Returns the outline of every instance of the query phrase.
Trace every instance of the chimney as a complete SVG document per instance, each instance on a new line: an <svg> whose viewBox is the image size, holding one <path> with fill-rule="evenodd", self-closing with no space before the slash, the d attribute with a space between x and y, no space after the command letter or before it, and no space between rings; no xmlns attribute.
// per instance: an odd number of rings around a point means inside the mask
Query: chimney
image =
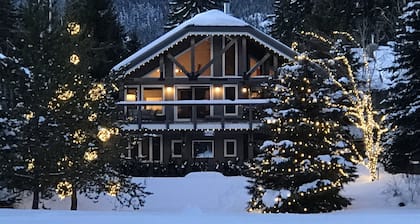
<svg viewBox="0 0 420 224"><path fill-rule="evenodd" d="M230 15L231 14L230 7L230 1L227 1L223 3L224 8L224 12L225 14L229 14Z"/></svg>

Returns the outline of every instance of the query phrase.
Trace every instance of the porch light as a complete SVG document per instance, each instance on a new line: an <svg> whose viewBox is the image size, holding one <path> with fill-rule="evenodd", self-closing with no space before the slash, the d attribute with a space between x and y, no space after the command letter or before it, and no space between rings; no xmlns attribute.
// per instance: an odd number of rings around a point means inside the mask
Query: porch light
<svg viewBox="0 0 420 224"><path fill-rule="evenodd" d="M221 92L221 88L217 86L216 88L215 86L215 91L216 93L220 93Z"/></svg>
<svg viewBox="0 0 420 224"><path fill-rule="evenodd" d="M166 87L166 92L171 93L173 91L173 87L169 86Z"/></svg>
<svg viewBox="0 0 420 224"><path fill-rule="evenodd" d="M242 88L242 93L247 93L248 91L249 90L245 87Z"/></svg>

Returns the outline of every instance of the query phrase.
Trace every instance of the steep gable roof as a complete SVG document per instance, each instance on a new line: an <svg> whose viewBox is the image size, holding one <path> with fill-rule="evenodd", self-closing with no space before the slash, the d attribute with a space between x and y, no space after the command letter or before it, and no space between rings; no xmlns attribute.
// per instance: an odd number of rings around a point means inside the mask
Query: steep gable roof
<svg viewBox="0 0 420 224"><path fill-rule="evenodd" d="M179 25L179 26L164 34L118 64L112 68L111 72L120 72L126 75L132 72L141 66L164 52L186 37L193 35L243 35L248 36L263 45L269 48L278 54L283 56L289 59L293 59L297 54L297 53L285 45L240 19L234 17L214 9L199 14Z"/></svg>

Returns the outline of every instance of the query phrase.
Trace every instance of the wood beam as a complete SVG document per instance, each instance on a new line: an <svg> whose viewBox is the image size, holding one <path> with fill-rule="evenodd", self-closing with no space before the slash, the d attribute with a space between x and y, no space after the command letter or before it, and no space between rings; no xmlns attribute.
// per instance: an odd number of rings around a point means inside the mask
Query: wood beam
<svg viewBox="0 0 420 224"><path fill-rule="evenodd" d="M220 57L231 47L237 42L237 38L236 38L232 40L224 47L224 48L217 52L209 62L196 72L197 74L196 73L197 78L199 76L205 71L214 63L215 59Z"/></svg>
<svg viewBox="0 0 420 224"><path fill-rule="evenodd" d="M266 53L263 58L256 63L250 70L245 73L245 77L243 78L249 78L254 71L258 69L257 68L263 64L271 55L270 53Z"/></svg>
<svg viewBox="0 0 420 224"><path fill-rule="evenodd" d="M176 64L176 66L178 66L185 75L190 78L190 74L188 70L180 63L176 60L174 56L168 53L167 56L172 62ZM175 73L174 76L176 75Z"/></svg>

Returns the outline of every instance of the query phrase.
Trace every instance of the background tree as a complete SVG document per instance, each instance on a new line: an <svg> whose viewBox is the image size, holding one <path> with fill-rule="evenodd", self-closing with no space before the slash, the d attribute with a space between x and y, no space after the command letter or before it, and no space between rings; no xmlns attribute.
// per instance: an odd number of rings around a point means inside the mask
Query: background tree
<svg viewBox="0 0 420 224"><path fill-rule="evenodd" d="M211 9L222 9L224 0L186 0L188 1L180 0L174 0L169 2L169 13L167 22L165 26L165 30L169 30L177 26L183 22L191 18L200 13L207 11Z"/></svg>
<svg viewBox="0 0 420 224"><path fill-rule="evenodd" d="M420 144L418 140L420 137L420 101L419 97L420 93L420 47L417 42L420 38L420 1L409 1L404 8L403 13L400 17L397 32L397 38L395 46L396 58L394 70L396 71L393 81L393 85L389 92L387 104L389 104L388 117L388 122L391 130L387 136L386 147L384 161L386 169L391 172L412 172L410 164L410 161L417 161Z"/></svg>
<svg viewBox="0 0 420 224"><path fill-rule="evenodd" d="M349 205L350 200L338 194L344 183L355 180L355 165L349 160L352 156L351 144L340 124L344 115L344 111L333 104L334 91L330 93L332 84L327 72L317 64L310 61L304 56L295 63L281 67L279 77L268 83L267 89L273 93L273 107L265 110L266 114L264 118L266 128L270 130L272 134L271 138L263 143L257 156L250 165L252 177L249 193L253 196L248 206L248 211L309 213L326 212L340 209Z"/></svg>
<svg viewBox="0 0 420 224"><path fill-rule="evenodd" d="M117 19L116 13L111 0L79 0L77 1L66 1L66 8L68 21L76 21L84 26L83 28L88 30L86 31L92 40L92 44L89 48L88 54L91 67L89 71L95 79L101 79L108 75L109 72L116 62L120 61L131 53L130 49L123 43L128 34L124 33L122 28ZM136 40L131 37L131 41Z"/></svg>
<svg viewBox="0 0 420 224"><path fill-rule="evenodd" d="M13 56L13 54L15 50L14 38L16 37L16 26L17 24L16 11L11 0L0 0L0 33L2 34L0 37L0 53L1 53L8 56L9 57Z"/></svg>

